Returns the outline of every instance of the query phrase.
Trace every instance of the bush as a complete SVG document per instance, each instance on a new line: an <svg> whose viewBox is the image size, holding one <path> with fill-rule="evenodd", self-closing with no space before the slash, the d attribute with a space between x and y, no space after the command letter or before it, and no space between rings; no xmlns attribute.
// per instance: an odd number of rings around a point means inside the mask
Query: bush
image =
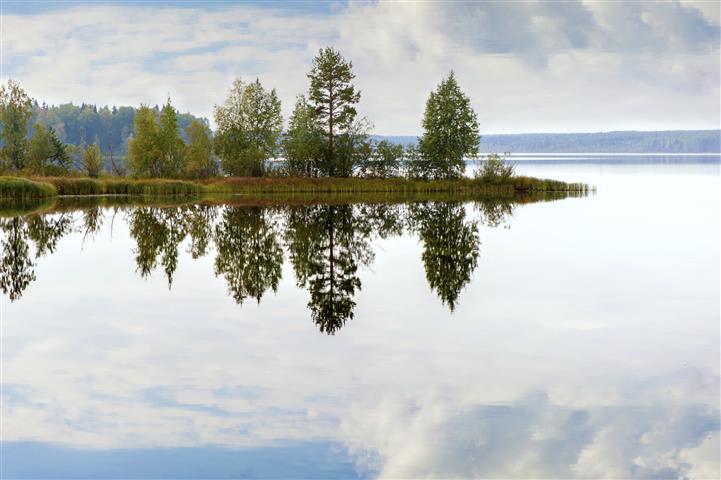
<svg viewBox="0 0 721 480"><path fill-rule="evenodd" d="M474 173L474 178L482 180L487 182L494 183L501 181L507 181L515 175L515 169L513 164L507 162L499 155L494 153L488 155L485 160Z"/></svg>

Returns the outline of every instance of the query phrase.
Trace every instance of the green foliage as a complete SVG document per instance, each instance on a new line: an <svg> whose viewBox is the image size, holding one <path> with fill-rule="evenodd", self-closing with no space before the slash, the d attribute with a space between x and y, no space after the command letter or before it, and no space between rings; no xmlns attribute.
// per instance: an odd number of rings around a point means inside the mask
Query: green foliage
<svg viewBox="0 0 721 480"><path fill-rule="evenodd" d="M185 181L177 180L156 179L144 180L134 180L128 179L116 180L105 180L102 185L104 194L122 195L157 196L193 196L201 193L205 190L202 185Z"/></svg>
<svg viewBox="0 0 721 480"><path fill-rule="evenodd" d="M87 104L75 105L71 103L56 105L37 104L33 105L33 113L30 124L41 123L56 130L60 139L69 144L78 146L90 143L97 142L106 158L113 156L127 156L128 139L134 135L134 121L137 108L129 106L112 107ZM178 113L177 117L179 130L182 138L186 128L196 119L203 121L189 113ZM150 107L157 115L161 114L158 106Z"/></svg>
<svg viewBox="0 0 721 480"><path fill-rule="evenodd" d="M186 129L186 133L189 140L185 154L186 159L185 170L185 176L189 178L205 178L217 174L217 165L213 156L213 143L210 128L204 123L194 119Z"/></svg>
<svg viewBox="0 0 721 480"><path fill-rule="evenodd" d="M353 122L346 130L335 137L334 155L332 165L333 176L340 177L350 177L363 165L368 163L373 154L373 148L370 139L369 133L372 127L370 123L367 119L363 118Z"/></svg>
<svg viewBox="0 0 721 480"><path fill-rule="evenodd" d="M215 151L220 158L222 170L232 176L262 176L266 170L265 161L276 154L283 124L280 101L274 88L269 92L265 90L258 79L247 85L236 78L223 105L215 107L215 117L217 128L215 139Z"/></svg>
<svg viewBox="0 0 721 480"><path fill-rule="evenodd" d="M465 165L463 160L465 156L473 156L477 155L480 138L477 116L470 104L470 99L463 93L458 85L452 70L449 75L428 98L423 120L424 133L419 142L419 152L425 161L423 166L426 170L424 177L439 178L453 178L462 176Z"/></svg>
<svg viewBox="0 0 721 480"><path fill-rule="evenodd" d="M166 178L177 178L184 170L184 161L185 147L184 143L180 137L178 129L178 112L172 105L169 98L160 113L159 124L157 132L157 148L159 155L159 176Z"/></svg>
<svg viewBox="0 0 721 480"><path fill-rule="evenodd" d="M38 182L23 178L1 176L0 179L0 199L10 199L20 201L38 198L49 197L57 195L57 191L53 185L43 182Z"/></svg>
<svg viewBox="0 0 721 480"><path fill-rule="evenodd" d="M0 151L0 171L11 170L20 170L24 168L27 151L27 135L30 118L32 114L32 102L30 98L17 81L9 80L7 85L0 85L0 139L3 145Z"/></svg>
<svg viewBox="0 0 721 480"><path fill-rule="evenodd" d="M319 121L325 133L323 158L318 167L320 173L329 176L348 176L353 173L348 167L348 147L353 144L353 139L346 139L344 145L336 146L336 136L351 131L357 114L355 106L360 101L360 91L356 91L352 81L355 77L352 71L352 62L345 60L339 52L329 47L320 50L313 60L312 68L308 75L310 80L309 101L316 113Z"/></svg>
<svg viewBox="0 0 721 480"><path fill-rule="evenodd" d="M96 142L84 150L82 163L86 173L92 178L97 178L102 171L103 161L101 150Z"/></svg>
<svg viewBox="0 0 721 480"><path fill-rule="evenodd" d="M135 133L134 137L129 140L128 152L129 160L129 166L131 175L138 177L158 177L161 173L161 153L159 149L158 136L159 131L156 118L156 113L146 105L142 105L136 112L134 123Z"/></svg>
<svg viewBox="0 0 721 480"><path fill-rule="evenodd" d="M282 142L283 152L286 160L285 165L286 170L290 175L311 176L317 176L318 168L323 152L323 130L316 111L308 102L305 96L301 95L297 97L293 112L289 120L288 128Z"/></svg>
<svg viewBox="0 0 721 480"><path fill-rule="evenodd" d="M54 186L59 195L98 195L103 193L103 184L99 181L94 179L86 178L60 177L44 177L42 180Z"/></svg>
<svg viewBox="0 0 721 480"><path fill-rule="evenodd" d="M177 112L169 100L163 107L158 118L155 111L144 105L139 108L135 117L135 136L129 142L129 159L131 174L137 177L155 177L174 178L180 176L184 168L184 162L185 146L178 132Z"/></svg>
<svg viewBox="0 0 721 480"><path fill-rule="evenodd" d="M71 161L67 146L60 141L52 128L48 129L41 124L35 124L33 131L33 135L30 140L28 151L28 166L33 173L42 174L63 174L68 172Z"/></svg>
<svg viewBox="0 0 721 480"><path fill-rule="evenodd" d="M495 154L489 154L480 166L474 172L474 178L487 182L492 183L507 182L510 178L514 176L514 165L506 162L500 155L493 153Z"/></svg>
<svg viewBox="0 0 721 480"><path fill-rule="evenodd" d="M404 153L402 145L394 144L386 140L383 140L374 145L370 154L360 167L359 174L366 177L379 178L399 177L401 173L401 165Z"/></svg>

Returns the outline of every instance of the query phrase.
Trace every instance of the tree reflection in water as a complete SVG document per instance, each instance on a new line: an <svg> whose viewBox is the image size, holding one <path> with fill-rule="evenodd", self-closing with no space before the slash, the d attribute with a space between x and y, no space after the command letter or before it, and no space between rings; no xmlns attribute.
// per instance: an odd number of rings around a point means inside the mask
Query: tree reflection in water
<svg viewBox="0 0 721 480"><path fill-rule="evenodd" d="M277 290L281 278L285 251L293 268L296 284L309 292L308 308L313 321L324 334L336 334L354 315L356 293L363 287L358 270L371 265L374 259L373 242L408 232L417 234L422 244L422 259L427 280L431 288L452 312L458 304L460 293L470 280L478 261L480 246L479 221L491 227L502 225L513 213L513 202L488 200L474 203L440 202L349 204L273 207L195 204L176 206L121 206L125 211L130 234L135 246L133 250L136 268L142 278L147 278L157 267L162 268L170 289L179 262L181 245L186 242L188 255L194 259L213 254L215 275L224 278L230 294L239 305L251 297L259 303L266 292ZM84 239L94 236L113 222L105 222L102 208L98 204L78 210L67 209L61 213L35 214L0 219L1 244L3 255L0 265L0 284L4 293L16 301L36 278L36 258L55 252L62 237L76 230ZM480 220L471 218L466 212L472 206L480 215Z"/></svg>

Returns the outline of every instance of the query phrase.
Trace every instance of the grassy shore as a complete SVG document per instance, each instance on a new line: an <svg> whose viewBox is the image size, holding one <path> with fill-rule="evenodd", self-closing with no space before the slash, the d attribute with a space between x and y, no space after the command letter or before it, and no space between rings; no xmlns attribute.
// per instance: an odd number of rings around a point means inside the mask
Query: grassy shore
<svg viewBox="0 0 721 480"><path fill-rule="evenodd" d="M495 181L485 181L467 178L448 180L416 180L400 178L377 179L359 178L318 178L296 177L250 178L215 178L197 182L163 179L145 180L141 179L111 178L96 179L77 177L42 177L24 178L1 176L0 181L0 200L19 200L60 196L114 195L143 196L184 196L206 194L309 194L412 193L445 192L459 194L496 195L504 196L527 193L558 192L573 192L584 193L590 190L588 185L521 176Z"/></svg>

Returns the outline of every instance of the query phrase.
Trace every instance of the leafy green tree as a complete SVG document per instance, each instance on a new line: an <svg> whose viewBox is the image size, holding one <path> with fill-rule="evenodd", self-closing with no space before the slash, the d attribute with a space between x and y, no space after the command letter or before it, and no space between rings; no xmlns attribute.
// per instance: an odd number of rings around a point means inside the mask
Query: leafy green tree
<svg viewBox="0 0 721 480"><path fill-rule="evenodd" d="M28 160L27 165L31 171L37 174L43 174L45 169L47 160L52 154L52 146L49 133L43 124L36 124L33 129L33 133L29 142L27 156Z"/></svg>
<svg viewBox="0 0 721 480"><path fill-rule="evenodd" d="M188 138L188 142L185 155L186 159L185 168L185 176L192 178L207 178L217 173L217 168L215 160L213 156L213 148L212 135L209 127L204 123L198 120L193 120L190 125L186 128L186 134Z"/></svg>
<svg viewBox="0 0 721 480"><path fill-rule="evenodd" d="M452 178L462 176L465 164L463 160L465 156L476 156L480 139L477 116L470 104L470 100L461 90L452 71L448 77L441 82L436 91L432 92L427 100L423 123L424 132L419 143L419 152L424 157L427 176L438 178Z"/></svg>
<svg viewBox="0 0 721 480"><path fill-rule="evenodd" d="M321 125L325 132L323 161L318 166L320 173L330 176L347 176L351 174L347 168L338 168L338 154L336 136L348 132L353 124L357 113L355 106L360 101L360 91L357 91L351 81L356 77L352 71L352 62L345 60L338 50L328 47L320 50L313 60L312 69L307 75L310 80L309 101L315 110Z"/></svg>
<svg viewBox="0 0 721 480"><path fill-rule="evenodd" d="M382 140L373 146L372 151L368 158L362 165L360 171L362 175L377 178L382 178L395 177L400 175L401 167L401 162L404 152L403 146L398 144L394 144L386 140Z"/></svg>
<svg viewBox="0 0 721 480"><path fill-rule="evenodd" d="M223 105L215 107L215 117L217 128L215 139L215 150L221 160L221 167L227 173L234 176L261 176L265 174L266 160L274 156L278 149L283 123L281 112L281 104L274 89L267 92L258 79L251 83L245 85L241 79L236 78Z"/></svg>
<svg viewBox="0 0 721 480"><path fill-rule="evenodd" d="M128 150L130 174L137 177L158 177L162 172L160 163L161 153L159 147L158 136L159 134L155 111L146 105L141 105L136 113L134 121L135 134L129 141Z"/></svg>
<svg viewBox="0 0 721 480"><path fill-rule="evenodd" d="M93 178L97 178L102 171L103 159L99 144L94 143L83 151L83 160L82 158L83 167L88 175Z"/></svg>
<svg viewBox="0 0 721 480"><path fill-rule="evenodd" d="M368 163L374 153L370 137L370 133L372 126L367 119L362 118L353 122L347 130L336 136L333 167L335 176L346 177L352 176L359 168Z"/></svg>
<svg viewBox="0 0 721 480"><path fill-rule="evenodd" d="M160 113L159 124L156 138L160 164L160 176L167 178L172 178L177 177L184 171L185 147L184 143L180 137L178 129L178 112L172 105L169 98Z"/></svg>
<svg viewBox="0 0 721 480"><path fill-rule="evenodd" d="M282 274L283 252L277 237L277 227L268 210L260 207L227 207L222 214L222 218L215 230L215 240L218 254L215 263L215 274L224 276L231 294L239 305L248 297L254 298L259 303L264 293L268 290L276 291Z"/></svg>
<svg viewBox="0 0 721 480"><path fill-rule="evenodd" d="M289 121L288 128L282 142L283 151L286 161L286 170L293 175L316 176L318 172L318 166L323 150L323 130L315 110L308 102L305 96L299 95L296 100L295 106Z"/></svg>
<svg viewBox="0 0 721 480"><path fill-rule="evenodd" d="M59 140L56 133L52 128L48 129L43 124L36 124L33 129L33 135L30 140L28 150L28 165L33 172L40 174L62 174L67 172L70 166L71 161L67 146Z"/></svg>
<svg viewBox="0 0 721 480"><path fill-rule="evenodd" d="M7 85L0 85L0 139L3 145L0 151L0 171L8 169L20 170L24 168L27 151L27 141L26 137L32 112L32 101L17 81L9 80Z"/></svg>

